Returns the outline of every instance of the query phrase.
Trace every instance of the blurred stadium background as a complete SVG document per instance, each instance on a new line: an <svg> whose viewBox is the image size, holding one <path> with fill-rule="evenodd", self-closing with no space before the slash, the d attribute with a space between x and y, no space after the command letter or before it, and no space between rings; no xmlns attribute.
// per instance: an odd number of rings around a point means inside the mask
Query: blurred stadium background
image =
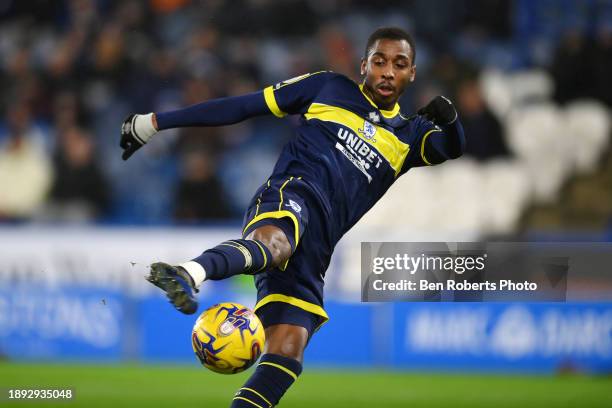
<svg viewBox="0 0 612 408"><path fill-rule="evenodd" d="M225 406L245 376L222 377L198 368L188 338L194 318L180 315L142 278L153 260L182 261L239 232L241 212L257 186L266 179L283 144L291 137L291 121L263 118L228 127L164 132L128 162L120 161L119 124L128 113L167 110L211 98L245 93L306 72L330 69L358 79L358 64L368 34L381 25L398 25L415 34L417 46L417 82L402 101L403 110L413 112L438 93L451 96L460 112L468 140L468 155L443 167L411 170L340 244L327 277L326 308L332 319L314 338L306 355L306 371L281 406L387 407L488 406L612 406L612 288L601 288L576 303L444 303L360 304L359 241L466 241L481 240L612 241L612 152L610 148L612 92L612 2L608 0L427 0L374 2L361 0L55 0L0 0L0 373L0 389L20 386L74 388L77 406ZM254 295L250 279L246 277L204 286L200 297L204 306L221 300L253 305Z"/></svg>

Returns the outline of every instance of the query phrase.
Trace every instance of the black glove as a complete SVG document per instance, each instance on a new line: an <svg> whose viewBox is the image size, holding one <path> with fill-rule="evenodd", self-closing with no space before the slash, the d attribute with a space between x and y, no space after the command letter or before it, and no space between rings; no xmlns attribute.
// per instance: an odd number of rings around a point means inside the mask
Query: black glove
<svg viewBox="0 0 612 408"><path fill-rule="evenodd" d="M424 116L429 120L433 122L437 125L447 125L453 123L457 118L457 112L454 106L450 100L443 96L436 96L429 104L417 111L418 114Z"/></svg>
<svg viewBox="0 0 612 408"><path fill-rule="evenodd" d="M157 131L154 127L152 121L152 114L143 115L135 114L130 114L123 122L121 128L121 133L120 146L123 150L122 159L126 160L135 152L148 142L149 140Z"/></svg>

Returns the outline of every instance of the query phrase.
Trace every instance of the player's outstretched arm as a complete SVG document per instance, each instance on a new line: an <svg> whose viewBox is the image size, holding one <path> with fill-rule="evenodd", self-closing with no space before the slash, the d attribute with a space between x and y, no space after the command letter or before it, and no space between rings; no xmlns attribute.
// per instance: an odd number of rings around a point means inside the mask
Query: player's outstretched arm
<svg viewBox="0 0 612 408"><path fill-rule="evenodd" d="M150 140L153 135L161 130L182 127L209 126L220 126L233 124L255 116L272 114L265 100L263 92L261 91L245 95L216 99L197 104L178 110L160 113L151 113L143 115L137 114L131 114L124 121L121 128L121 137L120 146L123 150L122 159L126 160L136 151Z"/></svg>
<svg viewBox="0 0 612 408"><path fill-rule="evenodd" d="M137 150L145 144L156 133L161 130L180 127L215 126L230 125L252 117L269 114L273 114L278 117L282 117L288 114L304 113L312 101L327 82L340 76L331 72L321 71L315 73L302 75L266 88L262 91L240 96L216 99L193 105L186 108L168 112L158 113L152 113L145 115L131 115L124 121L121 131L121 146L124 151L122 158L126 160Z"/></svg>
<svg viewBox="0 0 612 408"><path fill-rule="evenodd" d="M423 116L430 121L439 127L439 131L432 131L427 134L423 144L422 155L427 164L438 164L450 159L455 159L461 156L465 149L466 142L463 128L458 117L458 113L450 100L443 96L437 96L426 106L418 110L418 114Z"/></svg>

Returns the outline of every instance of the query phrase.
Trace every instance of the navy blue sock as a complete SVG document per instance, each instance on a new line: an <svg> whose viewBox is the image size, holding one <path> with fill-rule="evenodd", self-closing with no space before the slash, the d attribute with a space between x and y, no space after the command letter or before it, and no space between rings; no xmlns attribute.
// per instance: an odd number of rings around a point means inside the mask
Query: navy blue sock
<svg viewBox="0 0 612 408"><path fill-rule="evenodd" d="M254 373L239 391L235 395L232 404L229 408L270 408L278 404L281 398L301 373L302 369L301 363L296 360L276 354L264 354L261 359Z"/></svg>
<svg viewBox="0 0 612 408"><path fill-rule="evenodd" d="M256 240L237 239L226 241L213 248L206 251L193 260L201 265L206 272L206 279L217 280L224 279L239 274L253 274L264 271L271 266L272 260L272 256L269 250L264 244Z"/></svg>

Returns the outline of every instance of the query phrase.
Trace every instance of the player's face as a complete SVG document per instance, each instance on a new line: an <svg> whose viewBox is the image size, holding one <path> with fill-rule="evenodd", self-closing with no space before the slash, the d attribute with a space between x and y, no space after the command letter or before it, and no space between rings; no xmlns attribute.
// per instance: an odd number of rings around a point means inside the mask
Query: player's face
<svg viewBox="0 0 612 408"><path fill-rule="evenodd" d="M369 51L367 58L362 60L361 67L361 74L365 75L364 90L373 101L382 109L391 110L405 89L408 84L415 80L416 67L413 63L413 54L409 43L404 40L381 39L376 41Z"/></svg>

